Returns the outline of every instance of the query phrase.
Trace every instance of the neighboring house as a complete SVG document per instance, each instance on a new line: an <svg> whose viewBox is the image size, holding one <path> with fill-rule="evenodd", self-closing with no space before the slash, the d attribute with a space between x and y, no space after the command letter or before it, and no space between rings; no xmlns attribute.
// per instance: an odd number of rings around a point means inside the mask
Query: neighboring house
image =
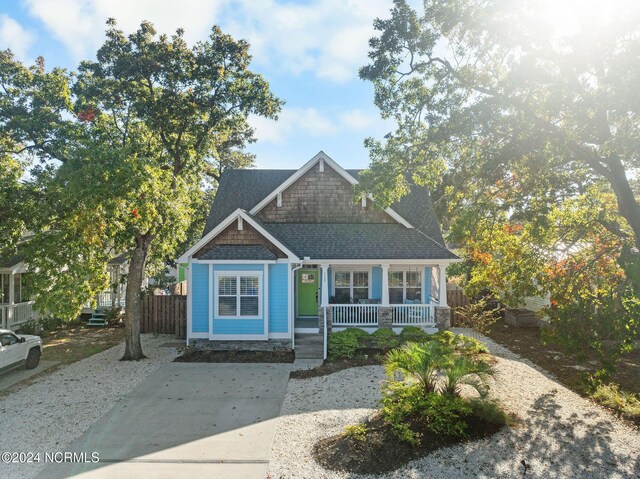
<svg viewBox="0 0 640 479"><path fill-rule="evenodd" d="M23 259L23 255L18 254L0 257L0 329L8 329L12 330L19 329L20 326L32 320L37 319L38 314L33 308L33 301L29 300L25 286L28 275Z"/></svg>
<svg viewBox="0 0 640 479"><path fill-rule="evenodd" d="M297 347L294 332L316 333L354 326L372 330L379 327L400 328L409 325L429 328L448 321L445 268L459 258L446 248L426 190L418 187L391 208L377 209L368 195L354 202L354 188L360 170L344 170L321 151L298 170L228 170L223 173L202 238L177 260L187 264L187 342L213 341L214 346L229 347L228 341L251 341L233 346L252 348Z"/></svg>
<svg viewBox="0 0 640 479"><path fill-rule="evenodd" d="M126 285L126 276L128 272L128 261L125 254L121 254L114 257L108 262L107 267L109 275L109 288L98 293L95 298L96 308L108 308L125 307ZM95 310L89 302L82 309L82 314L90 314Z"/></svg>

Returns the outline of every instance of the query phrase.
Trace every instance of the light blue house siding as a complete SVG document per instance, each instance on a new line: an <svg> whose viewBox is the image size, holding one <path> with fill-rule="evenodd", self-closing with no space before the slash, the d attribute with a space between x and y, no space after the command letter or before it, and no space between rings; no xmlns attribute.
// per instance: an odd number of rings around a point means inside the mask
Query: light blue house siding
<svg viewBox="0 0 640 479"><path fill-rule="evenodd" d="M214 264L212 268L213 276L220 271L249 271L262 273L262 317L258 319L229 319L217 317L217 306L215 302L214 284L209 285L209 264L193 263L192 282L192 333L208 333L211 323L209 315L209 296L213 296L213 335L240 335L245 334L256 335L265 334L264 315L268 308L269 324L268 333L285 333L289 332L288 307L288 264ZM264 295L265 289L264 279L268 273L268 295Z"/></svg>
<svg viewBox="0 0 640 479"><path fill-rule="evenodd" d="M192 283L190 286L192 290L192 332L197 333L205 333L209 332L209 268L207 264L202 264L192 263Z"/></svg>
<svg viewBox="0 0 640 479"><path fill-rule="evenodd" d="M280 263L282 264L272 264L268 265L269 272L268 281L269 321L269 333L287 333L289 329L289 317L288 296L289 292L288 269L288 264Z"/></svg>

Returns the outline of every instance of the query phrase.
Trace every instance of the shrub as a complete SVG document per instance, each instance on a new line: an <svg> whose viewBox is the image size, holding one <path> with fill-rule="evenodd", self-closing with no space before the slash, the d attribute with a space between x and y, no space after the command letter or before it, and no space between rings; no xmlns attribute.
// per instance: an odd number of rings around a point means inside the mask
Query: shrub
<svg viewBox="0 0 640 479"><path fill-rule="evenodd" d="M444 345L454 347L458 341L459 336L452 332L447 330L443 330L445 331L440 331L430 336L430 340L435 340Z"/></svg>
<svg viewBox="0 0 640 479"><path fill-rule="evenodd" d="M607 384L605 385L599 385L592 394L591 397L599 403L605 406L615 410L626 416L636 420L640 419L640 399L634 395L620 390L616 384Z"/></svg>
<svg viewBox="0 0 640 479"><path fill-rule="evenodd" d="M481 342L477 339L463 335L458 335L458 347L460 351L467 355L488 354L489 352L488 348Z"/></svg>
<svg viewBox="0 0 640 479"><path fill-rule="evenodd" d="M357 440L362 442L366 439L367 429L364 424L355 424L353 425L349 425L344 428L343 436L347 437L351 437Z"/></svg>
<svg viewBox="0 0 640 479"><path fill-rule="evenodd" d="M361 347L365 340L368 339L369 335L366 331L358 328L350 328L337 332L332 332L329 338L329 352L333 358L352 358L358 348Z"/></svg>
<svg viewBox="0 0 640 479"><path fill-rule="evenodd" d="M434 393L425 394L420 385L407 385L402 383L392 382L387 386L386 393L383 397L381 413L399 439L414 445L418 445L425 432L448 438L461 438L467 436L468 418L472 412L471 406L462 398Z"/></svg>
<svg viewBox="0 0 640 479"><path fill-rule="evenodd" d="M19 326L19 329L22 335L23 334L32 335L37 333L38 327L38 322L33 320L31 320Z"/></svg>
<svg viewBox="0 0 640 479"><path fill-rule="evenodd" d="M386 355L384 363L387 374L394 381L396 372L400 372L405 378L411 378L419 382L425 393L435 392L436 388L437 374L439 369L452 361L452 350L435 341L421 343L408 342L399 348L392 350Z"/></svg>
<svg viewBox="0 0 640 479"><path fill-rule="evenodd" d="M397 347L399 344L399 339L392 329L386 328L379 328L370 336L373 342L376 347L384 349Z"/></svg>
<svg viewBox="0 0 640 479"><path fill-rule="evenodd" d="M60 328L64 323L61 319L51 316L49 317L43 317L38 320L40 326L44 331L51 332L56 330Z"/></svg>
<svg viewBox="0 0 640 479"><path fill-rule="evenodd" d="M430 340L430 335L420 328L415 326L408 326L404 327L400 334L400 338L402 342L422 342Z"/></svg>
<svg viewBox="0 0 640 479"><path fill-rule="evenodd" d="M498 426L500 427L505 425L509 422L510 418L499 405L492 401L484 399L474 399L467 402L471 407L473 416L479 421L488 425Z"/></svg>
<svg viewBox="0 0 640 479"><path fill-rule="evenodd" d="M489 378L494 375L494 369L484 361L475 361L464 355L459 355L443 368L444 374L444 384L442 388L443 393L455 396L459 396L461 392L461 386L466 385L475 389L482 398L486 397L489 388L487 382Z"/></svg>

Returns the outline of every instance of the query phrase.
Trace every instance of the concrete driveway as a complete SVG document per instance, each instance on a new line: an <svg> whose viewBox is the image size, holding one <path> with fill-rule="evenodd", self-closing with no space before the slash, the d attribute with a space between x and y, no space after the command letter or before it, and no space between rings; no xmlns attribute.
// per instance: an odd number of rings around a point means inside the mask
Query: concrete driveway
<svg viewBox="0 0 640 479"><path fill-rule="evenodd" d="M167 367L155 372L117 404L66 450L87 453L89 462L93 452L99 453L99 462L49 464L38 477L45 479L74 477L83 478L212 478L265 478L276 422L286 390L291 365L275 364L230 364L170 363Z"/></svg>

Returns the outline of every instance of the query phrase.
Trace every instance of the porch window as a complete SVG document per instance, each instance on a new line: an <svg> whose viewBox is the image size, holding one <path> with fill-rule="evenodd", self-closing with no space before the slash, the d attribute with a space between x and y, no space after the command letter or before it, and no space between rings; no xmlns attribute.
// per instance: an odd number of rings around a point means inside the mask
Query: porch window
<svg viewBox="0 0 640 479"><path fill-rule="evenodd" d="M342 303L357 302L361 299L367 299L369 296L369 272L365 271L336 271L334 278L334 294L337 303Z"/></svg>
<svg viewBox="0 0 640 479"><path fill-rule="evenodd" d="M414 301L422 301L422 272L419 270L406 270L402 271L390 271L388 283L389 285L389 302L392 304L402 304L405 300Z"/></svg>
<svg viewBox="0 0 640 479"><path fill-rule="evenodd" d="M216 302L218 306L217 312L219 317L232 318L259 318L261 314L261 288L260 275L241 273L222 273L217 276L217 293Z"/></svg>

